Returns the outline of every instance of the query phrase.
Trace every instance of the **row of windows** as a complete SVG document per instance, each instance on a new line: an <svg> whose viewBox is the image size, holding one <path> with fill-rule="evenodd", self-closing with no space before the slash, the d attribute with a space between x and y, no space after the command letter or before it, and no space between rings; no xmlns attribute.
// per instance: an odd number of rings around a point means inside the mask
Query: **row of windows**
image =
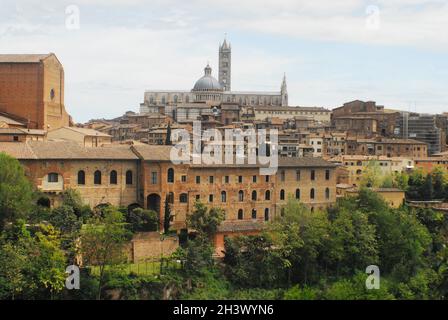
<svg viewBox="0 0 448 320"><path fill-rule="evenodd" d="M79 170L77 176L77 181L78 185L85 185L86 183L86 175L84 170ZM94 173L93 181L95 185L101 185L102 183L102 173L100 170L96 170ZM114 185L118 184L118 176L117 171L113 170L112 170L109 175L109 184L113 184ZM129 169L126 173L125 177L126 185L132 185L133 183L133 172Z"/></svg>
<svg viewBox="0 0 448 320"><path fill-rule="evenodd" d="M280 178L283 183L286 179L286 173L283 169L280 173ZM315 170L311 170L310 173L310 180L314 181L316 178L316 174ZM301 177L301 172L300 170L296 170L296 181L300 181ZM325 173L325 178L326 180L330 180L330 170L326 170Z"/></svg>
<svg viewBox="0 0 448 320"><path fill-rule="evenodd" d="M174 169L170 168L169 168L167 172L167 182L170 183L174 183L175 179L174 173ZM157 172L152 172L151 175L151 183L156 185L157 181ZM224 176L223 178L223 182L226 183L230 183L230 176ZM208 182L212 184L214 183L215 177L213 176L209 176L208 178ZM237 176L237 183L243 183L244 179L243 180L243 176ZM201 176L196 176L195 179L196 184L200 184L201 182ZM256 184L258 180L258 176L254 175L252 177L252 182ZM182 174L181 178L181 182L187 182L187 176ZM270 180L270 176L266 175L265 178L265 182L269 182Z"/></svg>
<svg viewBox="0 0 448 320"><path fill-rule="evenodd" d="M187 203L188 201L188 195L185 193L183 193L179 195L179 202L182 203ZM244 202L244 198L245 198L243 189L238 192L238 201L240 202ZM221 202L225 203L226 201L227 203L227 192L225 191L221 191ZM258 200L257 191L252 191L251 198L252 201L256 201ZM168 202L170 203L174 203L174 195L171 191L168 195ZM265 190L265 200L268 200L267 201L271 200L271 191L267 190L266 192ZM213 202L214 200L214 195L210 193L209 198L209 202ZM200 200L200 195L196 195L196 200Z"/></svg>
<svg viewBox="0 0 448 320"><path fill-rule="evenodd" d="M265 221L269 221L269 218L270 212L269 208L265 208L264 213L264 219ZM238 216L237 214L238 220L243 220L244 218L244 211L243 209L239 209L238 212ZM252 209L251 216L252 219L257 219L257 211L256 209Z"/></svg>
<svg viewBox="0 0 448 320"><path fill-rule="evenodd" d="M167 174L167 183L174 183L174 169L169 168ZM151 183L156 185L157 181L157 172L152 172L151 177ZM310 174L310 179L314 181L316 178L316 171L311 169ZM280 174L281 181L285 181L286 177L286 173L283 169ZM330 181L330 170L325 170L325 179ZM301 177L301 171L296 169L296 180L299 181ZM201 176L196 176L195 179L196 184L201 184ZM208 183L214 183L214 176L208 176ZM230 183L230 176L224 176L224 183ZM237 183L243 183L243 176L237 176ZM187 176L182 174L181 179L182 183L187 181ZM258 178L255 174L252 178L252 183L257 183ZM265 182L269 182L271 177L267 175L265 177Z"/></svg>
<svg viewBox="0 0 448 320"><path fill-rule="evenodd" d="M179 203L188 203L188 193L181 193L179 196ZM227 200L227 191L221 191L221 202L226 204ZM241 189L238 193L238 202L244 202L244 191ZM251 201L258 201L258 193L254 190L251 194ZM315 200L316 192L314 188L310 188L310 199ZM170 192L168 195L168 203L174 203L174 193ZM271 191L267 190L265 193L265 200L267 201L271 200ZM326 187L325 192L325 196L326 200L330 200L330 189ZM296 189L295 198L299 200L301 199L301 193L300 189ZM280 200L285 200L285 191L283 188L280 192ZM210 193L208 201L210 202L214 202L214 195ZM196 200L200 200L200 195L196 195Z"/></svg>
<svg viewBox="0 0 448 320"><path fill-rule="evenodd" d="M301 197L301 193L300 189L296 189L295 194L295 198L299 201ZM311 188L310 191L310 199L314 200L315 198L315 193L316 193L314 188ZM325 190L325 199L328 200L330 199L330 190L331 189L327 188ZM280 192L280 200L285 200L285 191L283 188Z"/></svg>

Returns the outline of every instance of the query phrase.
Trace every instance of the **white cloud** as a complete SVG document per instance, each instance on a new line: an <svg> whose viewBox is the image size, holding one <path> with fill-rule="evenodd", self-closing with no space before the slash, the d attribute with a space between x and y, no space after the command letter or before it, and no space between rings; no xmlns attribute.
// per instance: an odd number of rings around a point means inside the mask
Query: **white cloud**
<svg viewBox="0 0 448 320"><path fill-rule="evenodd" d="M48 1L23 0L19 4L11 0L2 0L3 9L0 13L0 46L2 53L31 52L55 52L64 64L66 76L66 105L77 121L85 121L92 117L117 116L132 107L136 111L146 89L189 89L202 74L202 70L208 59L217 75L217 44L225 30L238 37L241 32L255 34L260 37L274 35L297 41L304 39L326 42L397 46L409 46L441 52L448 52L448 1L410 0L379 0L373 1L345 0L336 1L258 0L230 0L219 2L204 0L183 1L169 0L100 0ZM269 42L252 47L240 40L239 48L234 48L232 81L235 89L278 90L283 72L287 72L291 99L295 104L336 106L356 95L376 95L378 100L383 97L392 101L406 101L407 90L397 85L391 93L387 86L378 86L368 82L356 83L360 78L352 77L357 70L349 69L342 79L311 79L300 73L301 68L311 62L301 57L300 52L274 51ZM71 4L78 5L81 13L81 29L72 31L65 29L65 7ZM368 5L377 5L380 9L381 24L378 30L366 29L366 9ZM421 82L422 87L440 89L442 93L434 93L434 104L448 100L442 88ZM429 100L423 93L415 93L414 99Z"/></svg>

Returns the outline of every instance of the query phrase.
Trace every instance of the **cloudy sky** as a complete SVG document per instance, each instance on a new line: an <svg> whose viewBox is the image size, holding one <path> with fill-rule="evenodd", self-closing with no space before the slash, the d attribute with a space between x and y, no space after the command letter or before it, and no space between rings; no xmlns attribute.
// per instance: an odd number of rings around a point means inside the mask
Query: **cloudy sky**
<svg viewBox="0 0 448 320"><path fill-rule="evenodd" d="M145 89L169 89L190 90L201 75L208 60L217 76L218 46L226 34L232 45L232 90L279 90L283 73L286 72L291 105L337 107L353 99L374 100L385 107L422 112L437 112L448 111L448 0L337 0L227 0L223 1L193 0L1 0L0 21L0 53L56 53L64 66L66 79L66 107L76 122L84 122L92 118L116 117L128 110L138 111Z"/></svg>

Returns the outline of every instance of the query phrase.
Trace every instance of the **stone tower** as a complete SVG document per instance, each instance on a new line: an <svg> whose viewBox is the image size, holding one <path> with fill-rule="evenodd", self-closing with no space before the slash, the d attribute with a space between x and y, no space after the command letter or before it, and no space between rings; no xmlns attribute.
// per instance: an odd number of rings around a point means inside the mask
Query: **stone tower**
<svg viewBox="0 0 448 320"><path fill-rule="evenodd" d="M281 97L282 101L281 105L284 106L288 106L288 94L287 90L286 75L284 75L281 87Z"/></svg>
<svg viewBox="0 0 448 320"><path fill-rule="evenodd" d="M222 45L220 46L219 51L219 81L225 91L231 91L231 46L227 42L225 38L224 41Z"/></svg>

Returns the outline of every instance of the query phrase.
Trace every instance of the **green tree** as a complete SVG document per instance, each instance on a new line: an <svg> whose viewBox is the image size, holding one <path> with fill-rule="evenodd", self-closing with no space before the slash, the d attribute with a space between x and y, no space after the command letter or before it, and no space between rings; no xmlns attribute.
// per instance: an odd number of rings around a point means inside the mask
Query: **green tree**
<svg viewBox="0 0 448 320"><path fill-rule="evenodd" d="M324 253L329 245L330 235L330 223L327 213L320 210L313 212L298 201L290 196L286 205L283 211L283 216L273 222L269 229L276 245L282 253L282 257L289 263L284 264L288 269L288 282L298 282L308 284L317 281L321 272L326 272L326 268L322 262Z"/></svg>
<svg viewBox="0 0 448 320"><path fill-rule="evenodd" d="M424 194L426 193L425 188L426 188L425 184L427 181L426 176L421 168L416 170L413 170L411 174L409 176L408 184L408 188L406 193L406 197L411 200L424 200Z"/></svg>
<svg viewBox="0 0 448 320"><path fill-rule="evenodd" d="M329 236L328 244L325 248L326 255L328 263L327 267L332 267L329 269L335 271L337 276L342 275L350 275L357 271L363 270L366 266L378 263L378 247L375 226L369 223L368 219L368 215L358 210L354 211L349 211L341 208L338 213L337 217L331 222Z"/></svg>
<svg viewBox="0 0 448 320"><path fill-rule="evenodd" d="M26 178L22 167L18 161L2 152L0 152L0 231L3 230L6 223L15 221L17 218L26 217L29 213L32 204L33 194L31 183Z"/></svg>
<svg viewBox="0 0 448 320"><path fill-rule="evenodd" d="M92 213L92 212L91 208L83 203L81 195L78 190L70 189L66 189L62 194L62 204L63 206L67 206L72 208L74 213L76 216L84 221L90 217L91 217Z"/></svg>
<svg viewBox="0 0 448 320"><path fill-rule="evenodd" d="M60 230L64 234L71 234L76 233L80 230L82 225L82 221L78 219L78 217L75 213L73 207L67 205L63 205L52 210L49 220L51 224Z"/></svg>
<svg viewBox="0 0 448 320"><path fill-rule="evenodd" d="M50 293L50 297L53 298L55 294L59 292L64 288L66 275L65 273L66 263L66 259L64 251L61 248L61 243L60 234L52 225L41 225L40 230L36 233L32 250L28 255L30 258L30 268L37 288L46 288Z"/></svg>
<svg viewBox="0 0 448 320"><path fill-rule="evenodd" d="M395 300L394 295L390 291L388 283L382 277L379 289L370 290L366 288L365 282L367 278L367 274L359 272L354 275L353 277L340 279L329 286L325 291L322 298L329 300Z"/></svg>
<svg viewBox="0 0 448 320"><path fill-rule="evenodd" d="M433 184L434 198L440 200L444 200L446 197L446 187L448 179L447 178L448 175L447 170L441 167L437 167L431 172L432 180Z"/></svg>
<svg viewBox="0 0 448 320"><path fill-rule="evenodd" d="M34 236L28 231L23 220L18 220L15 224L3 234L3 243L0 249L0 294L5 298L13 299L17 297L28 299L47 298L52 298L64 288L66 260L65 253L61 248L60 234L53 226L42 224L34 227L35 231Z"/></svg>
<svg viewBox="0 0 448 320"><path fill-rule="evenodd" d="M157 231L159 224L158 214L154 211L150 210L145 210L141 208L137 208L127 213L126 220L129 225L132 232L140 232L153 231Z"/></svg>
<svg viewBox="0 0 448 320"><path fill-rule="evenodd" d="M187 218L187 226L192 229L198 232L200 236L210 238L217 232L218 228L221 223L225 218L224 211L219 208L214 208L208 209L205 205L198 201L195 204L193 212Z"/></svg>
<svg viewBox="0 0 448 320"><path fill-rule="evenodd" d="M319 296L320 293L318 289L316 288L305 286L301 288L299 285L295 285L284 293L284 295L283 299L288 300L317 300Z"/></svg>
<svg viewBox="0 0 448 320"><path fill-rule="evenodd" d="M268 233L255 236L242 236L234 238L227 238L225 241L225 255L224 259L225 267L225 273L229 280L237 287L250 288L271 288L284 285L286 281L286 265L281 251L276 249Z"/></svg>
<svg viewBox="0 0 448 320"><path fill-rule="evenodd" d="M171 213L171 207L169 201L169 196L167 195L165 199L164 216L163 225L165 234L169 234L170 233L170 229L171 223L173 217Z"/></svg>
<svg viewBox="0 0 448 320"><path fill-rule="evenodd" d="M23 249L19 246L10 242L7 242L1 246L0 251L0 299L11 299L13 300L25 290L27 286L26 278L23 272L24 265L27 263L27 256Z"/></svg>
<svg viewBox="0 0 448 320"><path fill-rule="evenodd" d="M123 214L113 207L108 207L103 210L103 215L91 218L86 225L84 225L81 231L81 251L83 263L88 266L97 266L99 269L99 278L97 295L97 299L101 299L101 295L104 283L105 269L109 266L113 266L125 262L126 258L124 252L124 246L129 236L124 219Z"/></svg>
<svg viewBox="0 0 448 320"><path fill-rule="evenodd" d="M361 177L360 186L363 187L375 188L380 186L383 179L383 174L380 166L377 160L370 160L365 168L363 173Z"/></svg>

